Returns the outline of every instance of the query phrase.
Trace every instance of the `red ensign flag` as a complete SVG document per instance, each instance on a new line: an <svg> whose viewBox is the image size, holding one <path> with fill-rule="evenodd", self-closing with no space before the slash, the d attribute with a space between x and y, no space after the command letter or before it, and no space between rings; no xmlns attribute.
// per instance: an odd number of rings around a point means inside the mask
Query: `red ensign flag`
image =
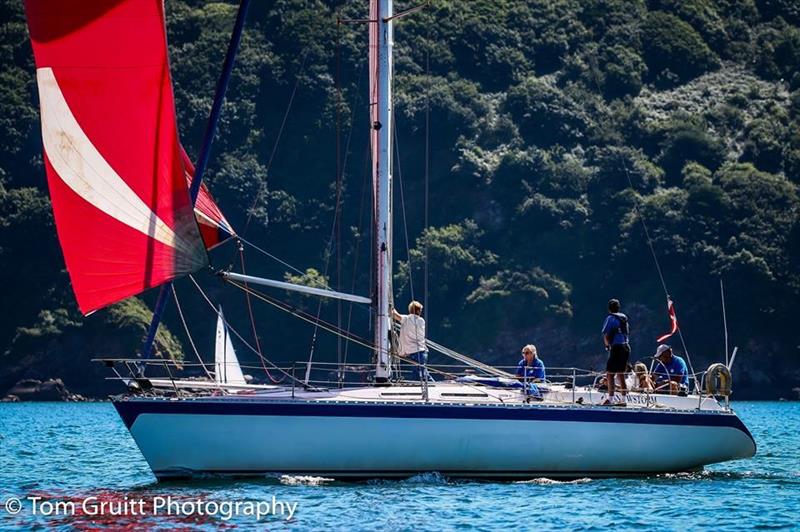
<svg viewBox="0 0 800 532"><path fill-rule="evenodd" d="M657 342L660 343L664 341L670 337L677 332L679 327L674 307L673 301L670 299L668 299L668 312L671 323L671 331L668 333L663 335L657 339Z"/></svg>

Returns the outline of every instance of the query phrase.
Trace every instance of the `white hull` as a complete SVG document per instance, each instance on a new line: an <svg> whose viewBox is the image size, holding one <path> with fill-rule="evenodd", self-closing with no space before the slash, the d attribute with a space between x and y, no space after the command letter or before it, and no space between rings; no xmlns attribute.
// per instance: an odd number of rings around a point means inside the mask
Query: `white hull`
<svg viewBox="0 0 800 532"><path fill-rule="evenodd" d="M198 474L259 475L269 473L298 473L337 477L401 477L434 470L450 476L513 478L541 476L566 477L636 475L695 470L712 463L753 456L756 443L733 412L689 411L544 404L427 404L419 402L381 402L225 397L181 400L131 399L115 403L152 470L159 478L182 477Z"/></svg>

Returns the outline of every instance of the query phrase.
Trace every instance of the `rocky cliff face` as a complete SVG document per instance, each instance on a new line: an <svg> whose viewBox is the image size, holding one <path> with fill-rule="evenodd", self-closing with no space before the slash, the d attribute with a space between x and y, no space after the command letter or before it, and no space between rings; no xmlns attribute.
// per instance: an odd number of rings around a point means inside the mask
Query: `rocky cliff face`
<svg viewBox="0 0 800 532"><path fill-rule="evenodd" d="M101 399L124 391L124 386L118 381L107 379L116 375L92 358L135 358L150 321L150 314L141 300L131 299L101 313L86 318L60 313L56 315L47 314L41 315L37 326L19 329L10 347L2 357L3 369L0 373L0 393L8 388L7 394L16 395L23 399L36 393L18 395L13 391L19 383L54 378L81 396ZM181 360L184 355L180 343L164 328L159 332L155 353L160 356ZM32 388L29 383L24 389Z"/></svg>
<svg viewBox="0 0 800 532"><path fill-rule="evenodd" d="M33 379L23 379L7 390L5 394L0 401L6 402L32 401L37 402L56 401L77 402L88 400L80 394L71 393L66 387L61 379L48 379L44 381Z"/></svg>

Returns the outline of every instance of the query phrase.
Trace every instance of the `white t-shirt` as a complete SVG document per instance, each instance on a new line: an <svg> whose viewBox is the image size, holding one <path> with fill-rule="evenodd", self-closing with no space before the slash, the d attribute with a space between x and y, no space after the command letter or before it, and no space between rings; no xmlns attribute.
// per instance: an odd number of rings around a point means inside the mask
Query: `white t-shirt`
<svg viewBox="0 0 800 532"><path fill-rule="evenodd" d="M422 351L426 351L427 347L425 341L425 321L422 317L412 314L408 315L403 315L400 322L399 345L400 355L405 356Z"/></svg>

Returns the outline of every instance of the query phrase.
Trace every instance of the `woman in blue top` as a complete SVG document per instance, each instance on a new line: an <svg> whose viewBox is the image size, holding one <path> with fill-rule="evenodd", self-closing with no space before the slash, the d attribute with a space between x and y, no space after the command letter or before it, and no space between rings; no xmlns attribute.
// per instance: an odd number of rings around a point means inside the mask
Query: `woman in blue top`
<svg viewBox="0 0 800 532"><path fill-rule="evenodd" d="M539 389L534 383L545 381L546 377L545 366L542 360L538 358L536 347L532 344L528 344L522 348L523 359L518 362L516 373L517 378L523 385L525 394L541 401L543 399Z"/></svg>
<svg viewBox="0 0 800 532"><path fill-rule="evenodd" d="M536 348L533 344L529 344L523 347L522 352L523 358L518 362L516 373L517 377L520 381L525 380L535 382L542 382L546 380L546 373L545 366L542 360L538 358Z"/></svg>

